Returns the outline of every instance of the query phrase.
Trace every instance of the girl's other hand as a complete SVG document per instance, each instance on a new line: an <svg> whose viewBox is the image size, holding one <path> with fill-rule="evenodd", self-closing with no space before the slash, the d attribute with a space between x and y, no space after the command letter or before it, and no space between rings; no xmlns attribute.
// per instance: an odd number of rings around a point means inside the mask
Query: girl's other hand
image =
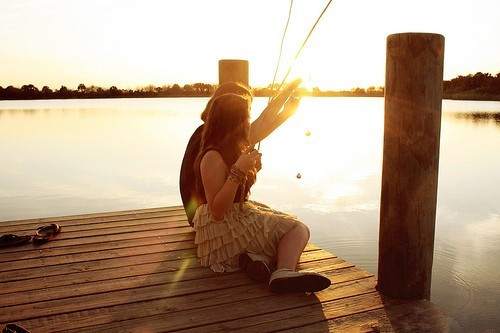
<svg viewBox="0 0 500 333"><path fill-rule="evenodd" d="M302 82L302 79L300 78L296 78L289 83L283 88L283 92L287 95L287 97L295 93L298 87Z"/></svg>
<svg viewBox="0 0 500 333"><path fill-rule="evenodd" d="M262 165L261 158L262 154L260 152L259 155L257 159L255 164L256 172L258 172L262 169Z"/></svg>

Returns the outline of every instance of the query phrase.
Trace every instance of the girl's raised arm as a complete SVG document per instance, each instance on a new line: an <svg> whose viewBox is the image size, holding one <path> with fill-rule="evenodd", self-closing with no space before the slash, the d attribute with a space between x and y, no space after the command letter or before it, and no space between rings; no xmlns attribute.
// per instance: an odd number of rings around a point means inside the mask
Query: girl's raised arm
<svg viewBox="0 0 500 333"><path fill-rule="evenodd" d="M273 128L273 124L279 112L294 90L299 86L302 81L301 79L296 79L291 82L285 86L285 87L268 105L260 115L251 125L250 133L249 137L250 145L253 145L259 142L270 134L277 126Z"/></svg>

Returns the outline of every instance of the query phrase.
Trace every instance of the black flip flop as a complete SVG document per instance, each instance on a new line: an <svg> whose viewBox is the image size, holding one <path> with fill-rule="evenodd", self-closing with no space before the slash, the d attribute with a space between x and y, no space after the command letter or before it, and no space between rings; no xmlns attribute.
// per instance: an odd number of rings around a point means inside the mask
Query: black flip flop
<svg viewBox="0 0 500 333"><path fill-rule="evenodd" d="M42 244L48 241L61 231L61 227L57 224L52 224L48 226L43 226L38 228L34 237L33 238L33 243L39 245L37 244Z"/></svg>
<svg viewBox="0 0 500 333"><path fill-rule="evenodd" d="M9 323L3 328L2 333L30 333L28 330L17 324Z"/></svg>
<svg viewBox="0 0 500 333"><path fill-rule="evenodd" d="M0 237L0 247L5 247L16 246L24 244L30 241L32 236L28 235L24 236L19 236L12 234L5 234Z"/></svg>

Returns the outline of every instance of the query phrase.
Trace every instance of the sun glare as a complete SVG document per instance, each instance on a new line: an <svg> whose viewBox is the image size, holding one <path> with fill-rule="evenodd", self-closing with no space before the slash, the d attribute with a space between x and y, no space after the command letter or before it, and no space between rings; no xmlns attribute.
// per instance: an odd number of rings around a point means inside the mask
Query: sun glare
<svg viewBox="0 0 500 333"><path fill-rule="evenodd" d="M361 182L379 173L381 166L381 161L383 121L383 100L380 98L379 110L374 112L367 103L374 103L368 100L347 98L337 98L327 103L321 98L309 98L305 97L296 113L281 129L262 142L261 149L265 166L265 173L269 173L273 177L288 183L295 183L304 190L314 191L311 196L316 197L319 202L335 202L344 198L355 195L362 190ZM262 106L262 100L256 100L253 110L260 110Z"/></svg>

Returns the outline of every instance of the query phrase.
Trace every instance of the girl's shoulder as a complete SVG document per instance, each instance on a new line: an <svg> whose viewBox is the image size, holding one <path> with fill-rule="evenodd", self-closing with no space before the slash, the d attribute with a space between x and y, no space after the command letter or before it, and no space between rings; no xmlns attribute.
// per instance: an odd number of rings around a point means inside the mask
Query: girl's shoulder
<svg viewBox="0 0 500 333"><path fill-rule="evenodd" d="M217 160L223 161L223 160L222 156L218 150L214 149L208 149L203 153L202 160L208 159L207 160L214 161L218 161Z"/></svg>
<svg viewBox="0 0 500 333"><path fill-rule="evenodd" d="M222 151L217 148L219 147L210 146L203 149L200 155L200 164L208 164L212 165L213 164L218 166L219 165L223 166L226 171L228 171L228 166L230 165L225 157L225 156Z"/></svg>
<svg viewBox="0 0 500 333"><path fill-rule="evenodd" d="M228 169L222 157L218 151L214 150L208 150L204 155L201 160L200 167L200 172L203 177L217 177L216 175L228 174Z"/></svg>
<svg viewBox="0 0 500 333"><path fill-rule="evenodd" d="M204 165L218 166L218 165L222 166L227 167L223 158L220 152L216 149L212 147L209 147L202 152L201 160L201 164Z"/></svg>

